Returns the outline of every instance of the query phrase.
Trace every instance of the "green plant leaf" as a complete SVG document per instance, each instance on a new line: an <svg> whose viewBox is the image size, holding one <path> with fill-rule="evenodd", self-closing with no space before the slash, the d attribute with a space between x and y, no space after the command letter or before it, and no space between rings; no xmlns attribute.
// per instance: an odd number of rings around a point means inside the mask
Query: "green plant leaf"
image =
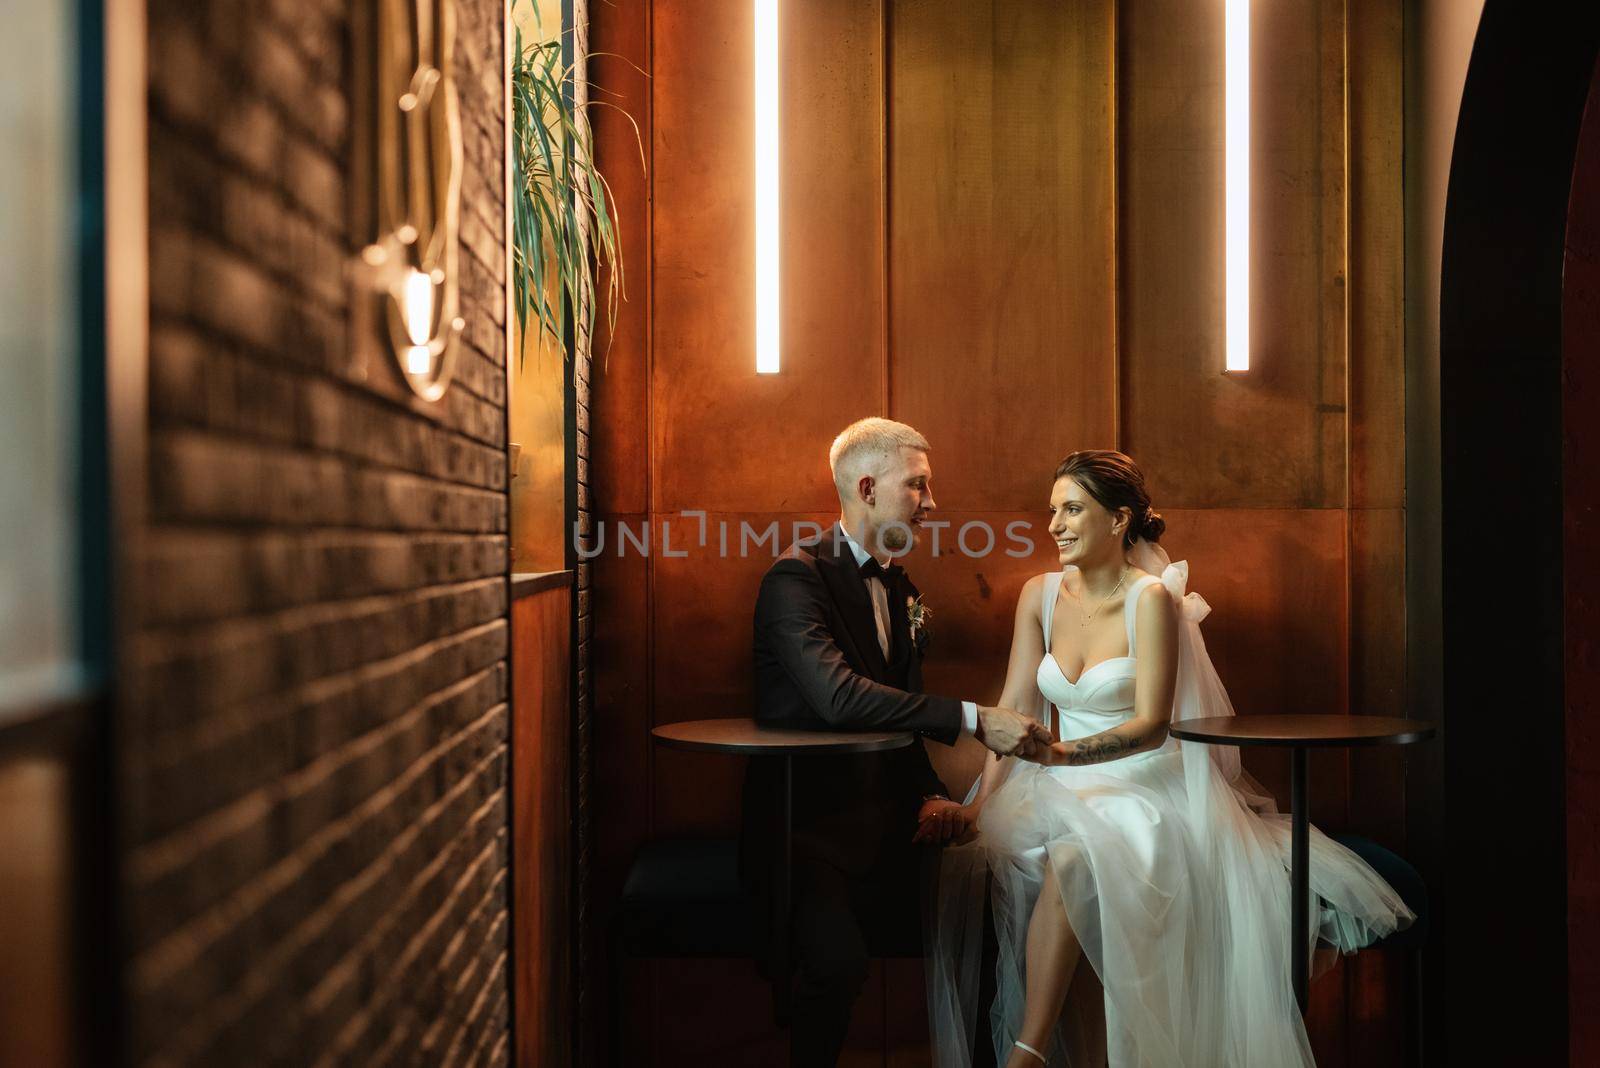
<svg viewBox="0 0 1600 1068"><path fill-rule="evenodd" d="M531 315L538 337L539 353L548 339L561 345L564 309L569 309L583 336L591 339L600 304L595 289L599 271L607 271L604 307L609 333L614 332L619 299L627 299L615 202L608 182L593 161L593 136L586 108L603 105L625 116L633 128L643 169L646 159L639 124L621 107L609 101L592 99L575 107L567 92L576 76L576 64L563 64L561 42L568 30L551 39L525 42L519 24L514 35L511 78L514 187L509 193L512 212L514 294L519 329L526 333ZM565 305L557 304L547 284L554 281ZM536 3L533 23L543 31ZM513 0L514 11L532 0ZM636 70L648 77L635 63L618 56Z"/></svg>

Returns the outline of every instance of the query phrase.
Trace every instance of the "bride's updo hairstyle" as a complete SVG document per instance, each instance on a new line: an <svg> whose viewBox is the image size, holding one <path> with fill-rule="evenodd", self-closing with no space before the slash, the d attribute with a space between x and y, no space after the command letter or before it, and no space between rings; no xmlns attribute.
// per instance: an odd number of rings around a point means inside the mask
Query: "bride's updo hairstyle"
<svg viewBox="0 0 1600 1068"><path fill-rule="evenodd" d="M1053 481L1069 477L1110 513L1127 507L1133 516L1123 535L1124 548L1129 547L1140 537L1152 543L1158 542L1166 527L1164 519L1152 508L1143 473L1130 456L1114 450L1080 450L1069 454L1057 467Z"/></svg>

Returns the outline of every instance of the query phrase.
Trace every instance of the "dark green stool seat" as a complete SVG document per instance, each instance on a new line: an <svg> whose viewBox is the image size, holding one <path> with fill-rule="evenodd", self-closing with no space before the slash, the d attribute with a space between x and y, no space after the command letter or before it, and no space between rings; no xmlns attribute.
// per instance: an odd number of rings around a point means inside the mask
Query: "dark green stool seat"
<svg viewBox="0 0 1600 1068"><path fill-rule="evenodd" d="M739 880L737 843L729 840L699 839L668 839L647 843L639 852L627 876L612 933L617 953L633 957L760 957L766 928L761 901L744 890Z"/></svg>
<svg viewBox="0 0 1600 1068"><path fill-rule="evenodd" d="M1378 843L1359 835L1342 834L1331 837L1359 856L1400 895L1417 918L1411 925L1375 942L1370 948L1389 948L1405 950L1420 949L1425 942L1429 926L1428 895L1426 884L1417 869L1401 857Z"/></svg>
<svg viewBox="0 0 1600 1068"><path fill-rule="evenodd" d="M761 958L764 952L766 925L762 901L746 892L739 879L737 842L729 840L705 839L668 839L649 842L640 849L626 877L620 903L608 933L610 1008L614 1019L622 1019L624 965L629 958ZM622 1063L621 1042L613 1038L611 1064Z"/></svg>
<svg viewBox="0 0 1600 1068"><path fill-rule="evenodd" d="M608 934L610 965L610 995L613 1014L623 1005L623 969L628 959L673 958L747 958L753 960L763 976L771 979L767 912L770 902L747 891L740 880L737 841L710 839L665 839L647 843L640 849L627 875L618 908ZM866 933L869 954L878 958L922 956L922 946L915 907L904 923L869 924ZM620 1063L620 1049L614 1044L613 1063Z"/></svg>
<svg viewBox="0 0 1600 1068"><path fill-rule="evenodd" d="M747 891L739 879L738 848L736 841L709 839L668 839L649 842L639 850L626 878L617 915L611 931L615 951L630 957L696 958L748 957L761 961L768 951L766 910L769 903ZM876 958L914 958L923 955L918 919L914 912L905 923L869 925L866 931L869 952Z"/></svg>

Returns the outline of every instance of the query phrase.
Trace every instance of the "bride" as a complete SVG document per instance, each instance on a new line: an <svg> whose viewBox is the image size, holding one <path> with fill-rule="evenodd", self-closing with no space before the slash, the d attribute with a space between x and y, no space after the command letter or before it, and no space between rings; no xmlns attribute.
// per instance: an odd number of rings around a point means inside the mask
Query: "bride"
<svg viewBox="0 0 1600 1068"><path fill-rule="evenodd" d="M1059 738L1038 764L990 756L965 805L979 832L973 843L946 851L929 944L928 992L937 1064L971 1064L986 889L990 895L999 950L991 1024L997 1065L1289 1067L1314 1063L1290 981L1289 820L1239 764L1237 749L1180 743L1167 732L1170 721L1234 713L1198 632L1209 605L1186 591L1187 564L1172 563L1156 543L1165 528L1133 460L1115 451L1079 451L1057 467L1050 499L1050 526L1063 569L1028 580L1019 600L1002 705L1031 711ZM1314 934L1334 950L1352 952L1414 919L1398 895L1357 856L1312 828L1309 870Z"/></svg>

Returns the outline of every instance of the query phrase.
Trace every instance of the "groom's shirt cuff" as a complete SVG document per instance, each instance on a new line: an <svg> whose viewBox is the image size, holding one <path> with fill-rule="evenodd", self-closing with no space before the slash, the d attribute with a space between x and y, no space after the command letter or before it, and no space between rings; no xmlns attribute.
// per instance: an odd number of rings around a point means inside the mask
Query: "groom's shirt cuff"
<svg viewBox="0 0 1600 1068"><path fill-rule="evenodd" d="M975 735L978 728L978 707L976 703L971 701L962 701L963 731L968 735Z"/></svg>

